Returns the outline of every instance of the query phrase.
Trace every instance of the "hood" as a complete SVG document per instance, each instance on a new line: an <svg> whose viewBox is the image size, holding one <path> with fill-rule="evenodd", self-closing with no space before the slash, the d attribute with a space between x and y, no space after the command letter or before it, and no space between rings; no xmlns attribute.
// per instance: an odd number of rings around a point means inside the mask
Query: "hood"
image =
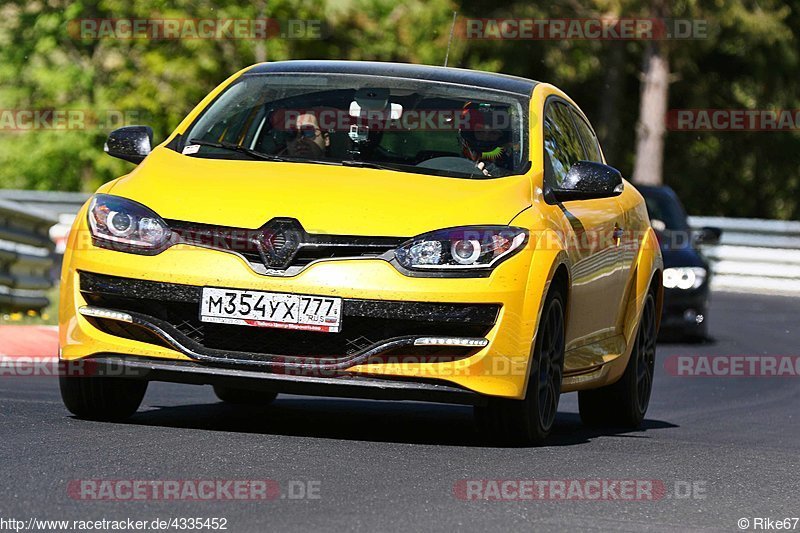
<svg viewBox="0 0 800 533"><path fill-rule="evenodd" d="M531 205L530 181L526 175L492 179L462 179L380 170L315 164L287 163L241 160L223 160L189 157L159 146L135 170L115 183L109 193L138 201L152 209L163 218L252 229L258 228L274 217L295 217L310 233L410 237L432 230L462 225L507 224L517 213Z"/></svg>

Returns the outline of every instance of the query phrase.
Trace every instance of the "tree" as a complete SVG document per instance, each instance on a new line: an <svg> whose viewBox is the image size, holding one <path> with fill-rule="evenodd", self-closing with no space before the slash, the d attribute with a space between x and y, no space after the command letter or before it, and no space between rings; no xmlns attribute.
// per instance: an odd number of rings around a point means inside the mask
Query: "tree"
<svg viewBox="0 0 800 533"><path fill-rule="evenodd" d="M647 45L644 61L642 88L639 100L639 117L636 127L636 144L635 163L632 177L635 182L650 185L660 185L663 180L664 137L666 133L665 117L667 116L669 85L669 76L668 45L662 40L653 40ZM651 4L651 13L656 20L665 20L668 14L667 3L663 0L653 0Z"/></svg>
<svg viewBox="0 0 800 533"><path fill-rule="evenodd" d="M651 0L554 0L545 4L516 0L502 3L491 0L409 0L258 0L254 4L223 0L51 0L44 2L5 0L0 7L0 110L42 109L78 109L106 119L110 112L127 113L154 128L157 140L162 140L205 94L239 68L261 60L320 58L397 61L442 65L454 9L463 19L512 17L541 19L638 18L651 16ZM707 22L708 37L667 42L583 40L468 40L456 31L449 62L451 66L502 72L553 83L566 91L588 115L599 135L608 161L639 182L659 175L678 192L690 213L777 218L800 218L800 134L797 130L776 132L709 132L669 131L666 137L658 133L666 109L800 109L800 50L796 36L800 23L800 0L729 0L713 3L696 0L675 0L668 3L671 17ZM89 190L130 170L130 165L102 154L103 139L117 123L105 120L77 130L14 132L0 130L0 187ZM204 40L79 39L69 33L69 22L81 18L262 18L324 20L322 39ZM657 155L636 157L638 147L656 155L663 143L663 173L659 169Z"/></svg>

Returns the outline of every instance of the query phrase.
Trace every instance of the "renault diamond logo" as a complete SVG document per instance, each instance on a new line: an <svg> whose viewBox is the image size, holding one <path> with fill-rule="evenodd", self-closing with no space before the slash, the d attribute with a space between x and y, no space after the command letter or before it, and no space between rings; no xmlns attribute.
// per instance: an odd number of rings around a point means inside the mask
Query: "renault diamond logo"
<svg viewBox="0 0 800 533"><path fill-rule="evenodd" d="M305 238L305 232L297 220L285 218L281 219L277 218L269 221L262 229L258 244L263 263L267 268L280 269L286 269L291 263Z"/></svg>

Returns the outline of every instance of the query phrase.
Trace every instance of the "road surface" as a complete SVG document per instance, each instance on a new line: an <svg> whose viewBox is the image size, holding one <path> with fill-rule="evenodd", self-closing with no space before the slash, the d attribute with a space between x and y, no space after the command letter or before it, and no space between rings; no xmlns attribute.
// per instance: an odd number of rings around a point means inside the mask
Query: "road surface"
<svg viewBox="0 0 800 533"><path fill-rule="evenodd" d="M699 345L667 344L659 345L655 389L646 421L642 430L598 432L584 428L578 419L576 394L564 395L550 446L538 448L502 448L485 443L475 432L469 407L281 396L272 407L240 409L218 403L210 388L152 383L139 413L126 423L98 423L73 419L62 405L54 378L0 377L1 466L0 519L145 520L197 517L226 519L227 531L291 531L355 529L364 531L465 530L546 531L550 530L635 531L738 530L739 519L780 518L800 516L800 386L799 377L692 377L676 375L677 356L796 356L800 349L799 300L790 298L715 293L709 320L714 341ZM282 492L270 499L225 499L225 491L213 501L135 499L124 494L119 501L99 500L101 484L81 494L81 480L102 480L118 488L120 480L181 481L181 490L200 480L268 480ZM490 484L480 480L545 480L549 496L543 500L527 497L513 501L513 481L501 502L491 497ZM638 498L615 499L614 482L624 480L650 483ZM585 491L567 500L560 497L553 481ZM604 483L609 492L599 499L589 497L590 482ZM469 481L473 491L467 500L463 489ZM648 498L647 487L661 490Z"/></svg>

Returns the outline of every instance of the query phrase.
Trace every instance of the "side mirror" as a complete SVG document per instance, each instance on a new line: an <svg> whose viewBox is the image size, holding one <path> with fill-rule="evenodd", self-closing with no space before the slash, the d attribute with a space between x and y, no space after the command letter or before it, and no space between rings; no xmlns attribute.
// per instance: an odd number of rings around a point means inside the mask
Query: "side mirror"
<svg viewBox="0 0 800 533"><path fill-rule="evenodd" d="M698 245L714 245L719 244L722 233L722 229L715 227L702 227L694 233L694 242Z"/></svg>
<svg viewBox="0 0 800 533"><path fill-rule="evenodd" d="M614 197L622 193L623 189L622 174L616 169L604 164L586 161L579 161L572 165L559 187L550 189L549 194L556 202Z"/></svg>
<svg viewBox="0 0 800 533"><path fill-rule="evenodd" d="M110 133L104 146L104 150L108 155L137 164L141 163L144 159L152 150L153 136L153 129L147 126L128 126L114 130Z"/></svg>

